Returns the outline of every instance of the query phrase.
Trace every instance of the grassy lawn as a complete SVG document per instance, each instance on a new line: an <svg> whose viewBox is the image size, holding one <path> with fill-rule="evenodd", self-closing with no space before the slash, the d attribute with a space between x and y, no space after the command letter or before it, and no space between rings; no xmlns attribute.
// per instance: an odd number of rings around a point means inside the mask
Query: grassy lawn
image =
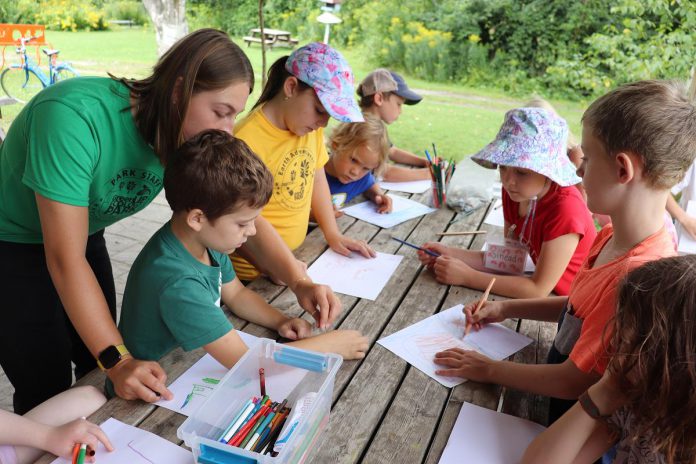
<svg viewBox="0 0 696 464"><path fill-rule="evenodd" d="M476 152L488 143L495 136L507 110L523 104L524 100L514 99L489 89L479 90L455 84L427 82L406 76L409 86L423 92L424 98L420 104L413 106L405 106L401 118L389 128L390 137L395 145L422 155L423 150L435 142L441 155L458 159ZM70 62L83 75L105 75L109 72L117 76L143 77L148 75L157 58L155 35L153 29L134 27L102 32L65 32L47 31L47 38L51 45L61 51L61 58ZM579 122L584 106L579 103L553 100L553 104L562 116L567 119L573 132L579 134ZM365 50L342 50L352 66L358 82L372 70L365 58ZM257 79L256 88L247 105L250 108L260 93L261 51L258 46L246 47L239 37L238 42L248 55L256 71ZM6 129L22 107L18 105L3 107L2 127ZM277 58L289 53L289 49L274 49L267 54L268 66ZM6 56L13 55L8 48Z"/></svg>

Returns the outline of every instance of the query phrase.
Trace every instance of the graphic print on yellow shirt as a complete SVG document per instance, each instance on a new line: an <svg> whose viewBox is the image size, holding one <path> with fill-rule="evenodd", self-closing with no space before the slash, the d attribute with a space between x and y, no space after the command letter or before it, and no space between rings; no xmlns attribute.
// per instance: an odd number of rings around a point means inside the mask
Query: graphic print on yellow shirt
<svg viewBox="0 0 696 464"><path fill-rule="evenodd" d="M305 205L305 201L308 192L312 192L313 186L315 165L313 152L305 148L299 148L285 155L281 164L278 170L274 172L274 187L273 194L284 207L291 211L301 211Z"/></svg>

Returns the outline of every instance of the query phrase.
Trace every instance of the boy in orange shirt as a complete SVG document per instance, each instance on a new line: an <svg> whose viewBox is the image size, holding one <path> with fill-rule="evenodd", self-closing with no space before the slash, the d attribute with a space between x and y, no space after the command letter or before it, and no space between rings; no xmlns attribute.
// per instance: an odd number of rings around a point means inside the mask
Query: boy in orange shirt
<svg viewBox="0 0 696 464"><path fill-rule="evenodd" d="M583 164L578 170L587 194L588 208L595 213L610 215L612 222L600 231L586 259L571 286L568 297L558 297L488 302L472 316L473 304L467 305L464 310L475 329L486 323L501 321L508 318L526 318L547 321L559 321L559 329L549 354L548 364L528 365L505 361L494 361L473 351L451 349L437 354L435 362L443 366L440 375L459 376L478 381L494 383L551 397L550 422L561 416L584 391L603 375L608 361L607 345L611 334L605 327L615 312L617 283L631 270L646 262L673 255L675 251L670 235L665 231L663 215L670 188L682 178L696 156L696 108L681 85L667 81L641 81L618 88L595 101L583 115L582 149L584 153Z"/></svg>

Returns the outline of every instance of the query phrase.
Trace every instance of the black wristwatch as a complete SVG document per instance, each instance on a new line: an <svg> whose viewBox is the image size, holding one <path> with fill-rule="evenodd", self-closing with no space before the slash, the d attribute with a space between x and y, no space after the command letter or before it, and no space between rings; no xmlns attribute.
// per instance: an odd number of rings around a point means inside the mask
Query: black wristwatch
<svg viewBox="0 0 696 464"><path fill-rule="evenodd" d="M100 352L97 359L97 363L100 369L103 371L110 369L117 365L124 357L130 354L125 345L122 344L118 345L112 345Z"/></svg>

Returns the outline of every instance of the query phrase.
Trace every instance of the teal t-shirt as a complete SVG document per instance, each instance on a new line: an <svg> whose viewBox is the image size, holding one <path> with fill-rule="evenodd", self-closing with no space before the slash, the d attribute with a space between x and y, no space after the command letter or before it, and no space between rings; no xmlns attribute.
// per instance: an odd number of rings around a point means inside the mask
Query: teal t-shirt
<svg viewBox="0 0 696 464"><path fill-rule="evenodd" d="M35 193L60 203L89 208L89 234L94 233L121 219L141 210L152 201L162 188L163 168L154 152L138 132L129 108L129 93L125 85L109 78L83 77L67 80L46 88L28 103L13 122L0 149L0 240L19 243L42 243L43 239L35 197Z"/></svg>
<svg viewBox="0 0 696 464"><path fill-rule="evenodd" d="M220 307L221 285L233 280L235 275L230 259L226 254L208 250L212 265L205 265L193 257L173 233L169 221L154 234L137 257L129 273L123 298L119 328L126 346L136 359L156 361L173 349L180 346L187 351L195 349L212 342L226 334L234 328Z"/></svg>

